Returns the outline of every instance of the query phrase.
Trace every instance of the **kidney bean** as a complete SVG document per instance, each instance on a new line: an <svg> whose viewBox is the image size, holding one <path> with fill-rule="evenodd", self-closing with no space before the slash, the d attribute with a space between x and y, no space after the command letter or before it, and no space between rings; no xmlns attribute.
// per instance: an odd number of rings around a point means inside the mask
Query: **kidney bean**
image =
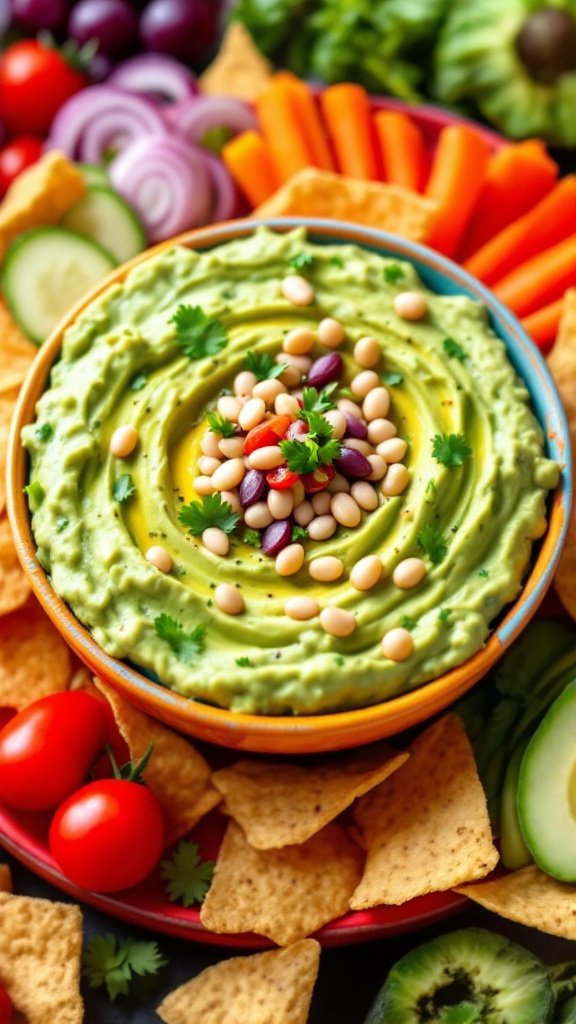
<svg viewBox="0 0 576 1024"><path fill-rule="evenodd" d="M315 360L308 373L306 382L308 386L320 389L332 382L339 380L342 373L343 365L342 355L337 351L333 351Z"/></svg>
<svg viewBox="0 0 576 1024"><path fill-rule="evenodd" d="M346 421L346 427L345 436L349 436L358 439L362 439L366 438L368 431L368 427L363 421L349 413L344 413Z"/></svg>
<svg viewBox="0 0 576 1024"><path fill-rule="evenodd" d="M339 472L350 479L360 479L367 478L372 471L372 466L364 454L355 449L343 446L338 458L334 460L334 465Z"/></svg>
<svg viewBox="0 0 576 1024"><path fill-rule="evenodd" d="M239 486L238 492L241 505L246 508L258 502L262 496L266 485L266 471L255 469L248 469Z"/></svg>
<svg viewBox="0 0 576 1024"><path fill-rule="evenodd" d="M291 520L276 520L268 527L267 527L262 535L262 544L261 549L264 554L274 557L284 548L291 543L293 524Z"/></svg>

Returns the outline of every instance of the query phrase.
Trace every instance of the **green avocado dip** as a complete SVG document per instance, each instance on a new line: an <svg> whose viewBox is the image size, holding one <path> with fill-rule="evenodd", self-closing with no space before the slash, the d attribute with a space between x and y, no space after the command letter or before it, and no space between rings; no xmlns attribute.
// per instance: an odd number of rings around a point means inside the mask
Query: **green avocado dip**
<svg viewBox="0 0 576 1024"><path fill-rule="evenodd" d="M107 653L134 664L180 694L239 712L262 714L313 714L367 706L405 692L463 662L481 648L499 611L519 594L534 540L546 532L546 493L558 483L559 467L545 456L541 428L529 406L528 391L512 367L480 304L465 296L438 296L424 286L411 266L350 245L311 245L301 229L282 234L263 229L203 253L176 246L141 263L92 302L65 333L62 354L22 440L30 456L29 500L38 556L55 589ZM261 500L239 501L258 472L265 484ZM270 525L285 535L279 546L271 542ZM371 467L358 477L358 452ZM267 436L278 422L291 429ZM351 439L345 413L357 422Z"/></svg>

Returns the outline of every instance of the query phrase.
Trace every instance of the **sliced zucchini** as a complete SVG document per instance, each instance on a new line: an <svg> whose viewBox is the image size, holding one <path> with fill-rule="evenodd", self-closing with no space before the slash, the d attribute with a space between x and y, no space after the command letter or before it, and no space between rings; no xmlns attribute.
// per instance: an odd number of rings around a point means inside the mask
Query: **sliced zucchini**
<svg viewBox="0 0 576 1024"><path fill-rule="evenodd" d="M34 342L41 344L71 307L117 265L113 256L89 238L63 227L57 226L34 229L19 236L9 247L2 270L1 287L11 312L25 334Z"/></svg>
<svg viewBox="0 0 576 1024"><path fill-rule="evenodd" d="M90 163L77 163L76 166L85 179L87 186L96 185L109 185L110 181L108 173L105 167L101 165Z"/></svg>
<svg viewBox="0 0 576 1024"><path fill-rule="evenodd" d="M146 236L141 223L131 206L114 190L107 185L90 185L82 198L69 209L62 219L61 225L84 234L102 246L116 258L121 264L146 248Z"/></svg>

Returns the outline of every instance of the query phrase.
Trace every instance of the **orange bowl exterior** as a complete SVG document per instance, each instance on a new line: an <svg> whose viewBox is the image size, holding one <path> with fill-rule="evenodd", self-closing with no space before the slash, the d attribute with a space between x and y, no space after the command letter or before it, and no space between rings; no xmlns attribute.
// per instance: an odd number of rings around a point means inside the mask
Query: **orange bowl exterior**
<svg viewBox="0 0 576 1024"><path fill-rule="evenodd" d="M252 752L295 754L330 751L366 744L398 733L421 722L446 708L475 684L488 671L533 616L552 581L565 537L570 513L569 434L559 400L552 387L548 398L555 405L556 418L548 433L556 445L567 476L552 496L547 531L521 594L500 621L484 646L473 657L435 680L379 704L344 712L302 716L260 716L233 712L194 701L153 682L132 667L106 654L55 592L38 561L23 489L26 479L26 454L20 443L21 428L34 420L36 402L46 387L50 370L60 351L63 333L81 311L111 284L122 281L131 268L177 243L203 249L252 232L257 222L237 221L192 231L146 251L113 272L70 310L40 350L21 391L12 425L8 451L8 510L18 556L42 607L73 650L94 674L107 681L135 706L180 732L224 747ZM420 262L436 272L473 285L474 281L453 264L426 248L352 224L303 219L297 222L308 225L312 234L332 242L338 240L376 247L410 260L414 252ZM493 314L505 314L505 330L515 330L523 346L529 347L531 368L542 376L542 360L516 322L479 283L473 290L488 302ZM265 222L276 230L289 230L298 223L292 219Z"/></svg>

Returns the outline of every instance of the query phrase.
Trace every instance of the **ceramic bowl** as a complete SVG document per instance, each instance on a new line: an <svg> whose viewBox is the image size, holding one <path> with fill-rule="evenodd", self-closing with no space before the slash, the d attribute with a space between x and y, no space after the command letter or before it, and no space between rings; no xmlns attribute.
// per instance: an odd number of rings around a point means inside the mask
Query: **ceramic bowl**
<svg viewBox="0 0 576 1024"><path fill-rule="evenodd" d="M548 455L562 465L561 485L550 495L548 532L534 549L532 564L519 598L500 615L485 645L468 661L410 692L369 707L339 713L273 717L234 713L191 700L149 680L140 672L104 652L51 587L50 582L37 560L24 491L28 461L19 440L22 427L34 420L35 403L47 385L50 368L59 355L63 332L93 298L112 282L122 281L128 269L149 257L147 252L119 269L75 306L43 345L22 390L15 415L9 448L8 503L17 551L39 602L72 648L94 673L106 680L136 706L181 732L225 747L257 752L296 753L336 750L362 744L397 733L424 720L451 704L487 672L532 618L552 581L567 530L571 492L568 430L562 406L544 360L513 317L488 290L453 263L427 248L384 233L336 221L280 219L265 222L274 230L285 231L305 222L314 243L354 243L394 258L410 260L426 284L440 294L466 294L486 304L493 328L505 343L510 359L531 392L533 407L544 431ZM257 222L245 220L212 226L182 235L178 243L204 250L252 232ZM154 254L173 243L164 243L153 250Z"/></svg>

